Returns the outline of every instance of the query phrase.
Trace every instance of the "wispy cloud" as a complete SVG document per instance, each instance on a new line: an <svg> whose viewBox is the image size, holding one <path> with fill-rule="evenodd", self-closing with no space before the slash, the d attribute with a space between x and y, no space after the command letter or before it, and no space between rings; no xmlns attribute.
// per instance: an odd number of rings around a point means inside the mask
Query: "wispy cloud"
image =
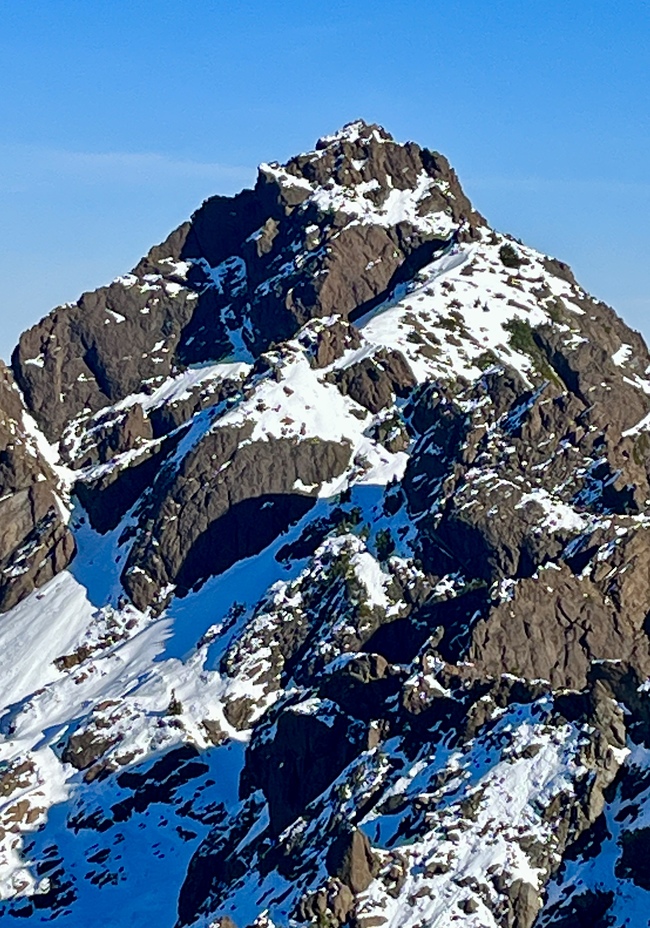
<svg viewBox="0 0 650 928"><path fill-rule="evenodd" d="M194 160L157 152L124 152L114 151L102 152L71 150L49 147L2 144L0 148L0 191L5 193L20 192L37 187L49 186L64 181L73 181L78 184L104 185L155 184L196 179L232 189L253 183L255 172L252 167Z"/></svg>
<svg viewBox="0 0 650 928"><path fill-rule="evenodd" d="M650 193L650 183L640 182L625 182L610 178L558 178L532 177L502 176L483 176L470 174L461 176L464 186L468 188L488 190L513 190L544 193L549 191L562 192L597 192L608 191L614 193L644 195Z"/></svg>

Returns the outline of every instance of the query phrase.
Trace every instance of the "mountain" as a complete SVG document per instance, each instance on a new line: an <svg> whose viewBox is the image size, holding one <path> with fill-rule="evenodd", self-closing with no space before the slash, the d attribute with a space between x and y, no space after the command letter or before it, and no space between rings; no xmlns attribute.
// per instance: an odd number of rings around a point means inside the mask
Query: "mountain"
<svg viewBox="0 0 650 928"><path fill-rule="evenodd" d="M260 167L255 187L232 197L213 196L127 275L52 312L22 335L0 385L0 923L71 926L317 928L507 928L646 925L650 908L650 624L650 356L641 336L579 285L568 266L496 231L475 211L445 157L360 121L318 141L314 151Z"/></svg>

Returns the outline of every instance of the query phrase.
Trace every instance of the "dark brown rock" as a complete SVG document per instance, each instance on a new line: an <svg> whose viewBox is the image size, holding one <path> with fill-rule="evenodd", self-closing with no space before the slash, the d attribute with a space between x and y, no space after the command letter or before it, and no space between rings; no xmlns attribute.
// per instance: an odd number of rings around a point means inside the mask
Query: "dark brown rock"
<svg viewBox="0 0 650 928"><path fill-rule="evenodd" d="M512 274L489 262L513 314L507 326L510 351L527 354L531 365L520 373L484 350L472 384L454 373L418 387L406 357L388 346L345 367L334 364L363 343L354 322L386 304L443 250L460 241L485 240L484 230L445 159L412 143L398 146L382 128L361 124L286 164L262 166L254 189L233 197L213 197L124 279L57 310L22 337L13 365L30 408L53 441L64 435L69 462L78 470L77 495L99 531L114 528L129 509L133 518L119 540L127 557L123 586L137 606L154 610L267 546L301 518L300 536L278 549L278 574L286 567L292 596L274 590L256 604L237 605L201 639L227 680L222 709L229 727L252 729L235 812L210 797L179 788L208 772L193 747L180 748L132 770L133 753L114 755L116 720L97 711L70 736L62 754L91 781L113 776L121 793L107 818L87 816L100 831L158 804L180 803L210 829L194 852L179 900L180 923L207 922L226 911L247 872L278 873L296 890L294 917L334 928L368 928L383 915L366 917L354 904L380 870L384 890L407 908L431 890L404 891L413 862L407 844L427 834L433 809L456 808L458 830L476 821L488 793L480 785L484 764L535 761L547 742L541 732L520 744L513 721L577 730L566 790L540 793L531 809L547 826L531 835L524 824L496 836L518 845L540 877L537 889L497 864L484 879L460 878L454 918L477 913L480 898L504 926L608 924L611 893L583 891L540 913L545 881L569 852L578 864L611 837L602 810L616 791L620 854L613 876L647 890L648 829L634 829L648 785L644 772L620 765L627 739L650 741L650 712L643 684L649 673L650 544L645 519L650 490L650 437L639 424L648 414L646 345L605 306L581 293L568 266L546 258L543 273L521 245L500 248ZM219 428L219 415L266 380L290 396L300 388L282 380L290 356L303 358L363 408L364 440L411 454L405 477L387 491L365 482L342 492L335 504L318 497L319 487L347 471L352 446L313 438L252 440L257 419ZM56 479L38 455L27 454L20 397L3 368L0 396L0 609L7 608L66 564L73 544L56 507ZM246 379L193 388L172 403L122 404L130 393L148 393L189 365L242 357L253 362ZM444 227L466 221L448 240L422 231L417 222L373 222L365 209L431 180L417 213L444 212ZM442 338L462 350L461 337L478 346L451 302L438 334L418 322L411 337L427 359L442 359ZM357 824L374 808L397 821L391 850L374 853ZM378 556L388 603L380 606L356 568L369 550ZM441 761L421 789L391 789L418 759ZM86 644L54 662L62 674L93 657ZM11 768L0 784L9 793L28 786L30 770ZM453 874L453 854L423 863L427 876ZM533 328L523 290L547 312L548 324ZM203 736L217 746L227 738L217 720L204 719ZM477 282L481 251L461 270L463 290ZM173 693L163 722L181 733L180 702ZM343 196L310 200L310 183ZM476 748L482 755L477 771L464 764ZM290 562L311 558L321 548L310 569ZM353 463L356 475L365 466L361 451ZM435 285L452 295L450 278ZM30 810L18 804L15 823Z"/></svg>
<svg viewBox="0 0 650 928"><path fill-rule="evenodd" d="M313 354L313 365L317 368L323 368L328 366L343 355L346 350L358 348L360 344L360 336L358 330L352 325L337 318L334 322L319 329L316 334L315 344L312 348Z"/></svg>
<svg viewBox="0 0 650 928"><path fill-rule="evenodd" d="M531 884L517 878L510 886L508 890L508 897L510 910L507 923L508 928L532 928L541 906L541 900L538 892Z"/></svg>
<svg viewBox="0 0 650 928"><path fill-rule="evenodd" d="M155 604L158 592L170 583L177 584L178 592L186 592L199 582L228 568L239 559L259 552L293 522L302 517L314 503L314 496L294 490L297 481L307 486L317 486L341 473L349 461L350 450L347 445L315 440L300 442L284 439L241 444L251 429L244 427L237 429L216 429L208 433L184 459L181 467L157 484L123 575L124 587L140 607Z"/></svg>
<svg viewBox="0 0 650 928"><path fill-rule="evenodd" d="M163 440L150 442L135 455L124 462L115 461L111 467L100 472L99 476L94 476L92 472L75 483L75 493L87 512L92 526L102 534L116 527L122 518L144 492L151 487L164 464L175 448L182 437L182 431L168 436Z"/></svg>
<svg viewBox="0 0 650 928"><path fill-rule="evenodd" d="M644 616L619 615L611 604L607 604L593 583L576 578L567 567L545 571L543 584L533 579L519 581L513 599L492 609L487 617L479 621L473 631L468 656L486 673L496 674L505 671L526 677L547 679L555 686L581 687L585 685L591 661L595 659L624 658L650 673L650 646L643 627Z"/></svg>
<svg viewBox="0 0 650 928"><path fill-rule="evenodd" d="M30 760L19 761L7 765L0 775L0 797L4 799L10 796L16 791L25 789L29 786L35 772L34 763Z"/></svg>
<svg viewBox="0 0 650 928"><path fill-rule="evenodd" d="M363 178L376 180L379 186L368 192L369 201L380 207L393 190L415 187L423 174L434 182L429 197L420 203L420 212L443 211L457 224L466 219L469 237L485 221L472 208L445 158L411 143L399 146L386 132L366 125L356 139L333 139L315 154L297 156L282 167L275 165L261 167L255 188L231 197L210 197L192 217L138 263L132 274L83 297L73 306L60 307L22 336L13 356L13 369L30 408L51 441L58 441L66 424L88 409L92 413L140 390L143 383L156 385L184 364L226 357L234 349L231 334L237 332L255 354L294 333L306 320L339 314L352 318L389 296L396 283L412 276L445 242L435 241L406 222L390 228L380 224L358 224L354 213L320 211L316 205L304 206L310 190L304 183L349 185ZM178 261L190 262L186 277L177 275ZM203 262L220 271L216 281L211 279ZM301 245L301 262L296 263L296 241Z"/></svg>
<svg viewBox="0 0 650 928"><path fill-rule="evenodd" d="M255 709L255 703L250 697L242 696L225 702L223 708L224 715L228 723L236 729L243 730L249 727L250 720Z"/></svg>
<svg viewBox="0 0 650 928"><path fill-rule="evenodd" d="M396 667L394 671L380 654L364 654L354 658L345 664L337 671L329 673L323 677L319 690L322 696L333 700L348 714L361 719L370 720L378 717L381 708L390 697L395 695L400 689L403 676Z"/></svg>
<svg viewBox="0 0 650 928"><path fill-rule="evenodd" d="M151 409L148 415L154 437L158 438L167 435L187 422L194 416L202 410L219 405L227 401L234 401L241 393L241 382L231 379L223 379L207 390L203 387L188 391L190 395L174 401L167 401Z"/></svg>
<svg viewBox="0 0 650 928"><path fill-rule="evenodd" d="M628 714L628 726L633 734L647 744L650 740L650 702L641 686L645 681L645 675L625 661L618 659L593 662L588 673L589 684L600 682L611 696L619 703L625 706Z"/></svg>
<svg viewBox="0 0 650 928"><path fill-rule="evenodd" d="M24 408L10 372L0 361L0 611L5 611L15 605L36 588L40 587L68 565L76 550L74 540L63 519L62 505L56 498L58 488L55 476L26 431L23 418Z"/></svg>
<svg viewBox="0 0 650 928"><path fill-rule="evenodd" d="M84 770L90 767L106 753L116 742L116 738L109 736L103 737L95 730L89 730L71 735L67 742L62 755L62 759L65 763L69 763L79 770Z"/></svg>
<svg viewBox="0 0 650 928"><path fill-rule="evenodd" d="M223 730L219 722L209 719L203 719L201 724L206 731L209 739L212 744L217 745L221 744L228 740L228 736Z"/></svg>
<svg viewBox="0 0 650 928"><path fill-rule="evenodd" d="M374 413L393 403L396 395L404 398L415 385L415 378L404 356L397 350L381 349L372 356L344 369L336 375L336 381L341 391L369 410Z"/></svg>
<svg viewBox="0 0 650 928"><path fill-rule="evenodd" d="M90 431L84 434L81 446L74 457L70 456L65 441L61 446L62 457L73 467L80 468L99 463L108 463L115 455L134 450L153 438L153 429L140 404L135 403L116 414L112 413L94 418Z"/></svg>
<svg viewBox="0 0 650 928"><path fill-rule="evenodd" d="M271 833L278 835L302 813L308 803L319 795L336 777L358 752L363 736L363 727L352 724L349 718L332 707L327 718L289 707L279 713L270 740L266 733L271 721L256 729L247 751L245 768L239 790L247 794L260 787L268 801Z"/></svg>
<svg viewBox="0 0 650 928"><path fill-rule="evenodd" d="M357 828L350 832L346 832L335 838L327 852L326 863L329 874L338 878L356 894L363 892L371 883L378 870L378 866L371 849L369 841L366 835Z"/></svg>
<svg viewBox="0 0 650 928"><path fill-rule="evenodd" d="M68 421L86 409L94 412L140 390L143 381L152 380L159 383L170 374L175 353L182 331L192 318L200 302L189 288L170 292L162 284L154 291L143 289L146 281L134 278L132 284L117 282L92 293L84 294L75 306L56 309L46 318L23 334L13 356L13 368L30 408L50 441L58 441ZM43 357L43 366L28 363L31 359Z"/></svg>
<svg viewBox="0 0 650 928"><path fill-rule="evenodd" d="M354 896L348 885L337 879L330 879L326 885L301 900L294 916L300 921L308 921L312 919L323 920L323 916L328 914L332 928L345 924L350 916L354 908Z"/></svg>

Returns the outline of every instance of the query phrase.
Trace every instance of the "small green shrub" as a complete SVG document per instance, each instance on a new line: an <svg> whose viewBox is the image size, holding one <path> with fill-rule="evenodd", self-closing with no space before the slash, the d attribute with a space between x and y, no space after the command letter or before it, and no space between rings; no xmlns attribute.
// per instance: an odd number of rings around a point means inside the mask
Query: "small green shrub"
<svg viewBox="0 0 650 928"><path fill-rule="evenodd" d="M559 384L560 380L540 348L535 341L532 327L529 322L515 317L507 321L503 327L509 334L509 346L514 350L529 356L538 372L546 379Z"/></svg>
<svg viewBox="0 0 650 928"><path fill-rule="evenodd" d="M375 544L378 558L381 562L387 560L393 553L395 549L395 543L389 528L383 528L378 531L375 538Z"/></svg>
<svg viewBox="0 0 650 928"><path fill-rule="evenodd" d="M564 321L564 306L560 298L556 298L546 306L546 310L552 322L559 324Z"/></svg>
<svg viewBox="0 0 650 928"><path fill-rule="evenodd" d="M644 466L650 453L650 438L647 433L641 432L635 439L633 449L633 456L634 460L637 465Z"/></svg>
<svg viewBox="0 0 650 928"><path fill-rule="evenodd" d="M532 328L527 320L523 320L515 317L507 321L503 327L509 334L509 343L510 347L517 351L531 355L540 351L534 340Z"/></svg>
<svg viewBox="0 0 650 928"><path fill-rule="evenodd" d="M361 527L358 532L358 537L364 540L368 539L370 535L370 526L365 522Z"/></svg>
<svg viewBox="0 0 650 928"><path fill-rule="evenodd" d="M502 263L505 267L517 269L521 266L522 260L515 248L509 243L505 243L499 250L499 255Z"/></svg>
<svg viewBox="0 0 650 928"><path fill-rule="evenodd" d="M499 363L497 356L489 349L487 349L474 359L474 363L482 372Z"/></svg>

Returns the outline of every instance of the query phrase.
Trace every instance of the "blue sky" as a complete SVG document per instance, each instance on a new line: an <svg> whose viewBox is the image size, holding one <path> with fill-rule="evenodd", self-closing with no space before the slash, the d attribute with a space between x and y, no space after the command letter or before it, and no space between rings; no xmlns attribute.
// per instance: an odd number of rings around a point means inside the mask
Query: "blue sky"
<svg viewBox="0 0 650 928"><path fill-rule="evenodd" d="M0 0L0 350L7 359L19 333L52 308L123 273L213 192L233 192L253 182L258 161L282 159L312 146L316 138L359 116L382 124L399 140L411 139L447 154L476 207L497 227L571 263L584 287L613 304L630 324L650 336L650 4L644 0L609 2L439 0L330 0L325 4L283 0L128 0Z"/></svg>

